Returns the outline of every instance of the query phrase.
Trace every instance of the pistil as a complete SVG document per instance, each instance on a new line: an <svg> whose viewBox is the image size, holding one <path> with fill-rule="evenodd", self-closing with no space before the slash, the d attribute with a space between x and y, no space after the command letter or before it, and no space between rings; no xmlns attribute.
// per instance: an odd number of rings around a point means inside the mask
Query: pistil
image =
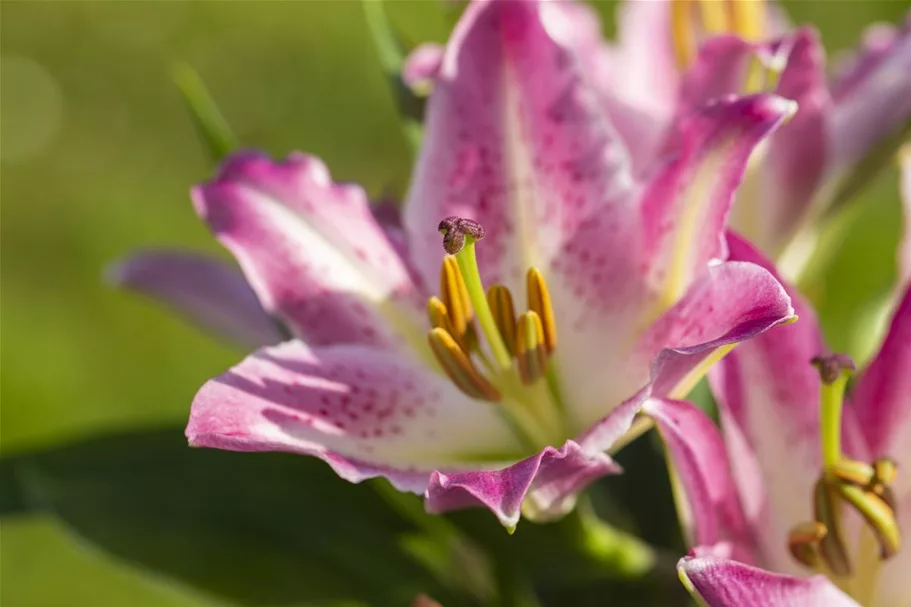
<svg viewBox="0 0 911 607"><path fill-rule="evenodd" d="M450 255L454 255L466 287L468 296L482 330L496 362L503 370L511 367L512 361L509 351L499 332L488 304L484 287L479 272L475 250L475 242L484 237L484 228L479 224L471 220L454 217L450 217L440 222L438 230L444 235L444 248Z"/></svg>
<svg viewBox="0 0 911 607"><path fill-rule="evenodd" d="M845 355L834 354L829 356L817 356L811 362L819 371L822 382L821 389L821 404L820 415L822 452L824 469L829 470L841 460L841 424L843 399L848 380L854 373L856 369L853 361Z"/></svg>

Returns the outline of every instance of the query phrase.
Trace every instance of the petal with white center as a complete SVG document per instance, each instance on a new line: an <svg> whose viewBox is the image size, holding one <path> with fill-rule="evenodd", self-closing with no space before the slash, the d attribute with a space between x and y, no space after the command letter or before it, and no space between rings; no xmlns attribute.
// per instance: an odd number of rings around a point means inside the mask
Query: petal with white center
<svg viewBox="0 0 911 607"><path fill-rule="evenodd" d="M371 213L364 191L355 185L334 184L324 164L314 157L294 153L281 163L255 152L240 152L227 160L214 180L193 188L193 200L198 213L206 220L219 240L233 253L265 308L279 315L295 334L312 344L349 343L392 344L405 334L424 341L419 332L422 302L403 262Z"/></svg>
<svg viewBox="0 0 911 607"><path fill-rule="evenodd" d="M356 344L309 348L297 340L259 351L224 374L206 383L195 397L186 433L191 445L239 451L283 451L316 456L326 461L345 479L354 482L376 476L386 476L402 490L424 492L431 470L472 469L480 462L518 459L524 452L494 404L468 399L447 379L385 349Z"/></svg>
<svg viewBox="0 0 911 607"><path fill-rule="evenodd" d="M435 284L444 251L435 228L443 217L458 216L480 221L487 233L477 252L482 275L487 283L501 283L520 293L529 266L543 267L557 254L563 241L591 211L623 198L631 185L625 153L594 93L586 85L571 40L565 40L571 29L566 27L566 14L553 2L494 0L473 2L466 9L447 46L442 65L428 103L424 142L404 212L412 253L427 284Z"/></svg>

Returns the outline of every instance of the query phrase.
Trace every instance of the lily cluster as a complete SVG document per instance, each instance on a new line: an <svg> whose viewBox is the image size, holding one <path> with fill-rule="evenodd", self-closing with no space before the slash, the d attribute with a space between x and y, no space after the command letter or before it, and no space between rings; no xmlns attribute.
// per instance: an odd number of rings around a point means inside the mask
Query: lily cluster
<svg viewBox="0 0 911 607"><path fill-rule="evenodd" d="M779 274L774 257L792 278L799 273L820 218L847 198L896 146L911 114L911 24L874 30L833 81L825 72L825 52L812 28L792 29L780 13L760 2L628 2L619 9L619 42L604 42L595 15L582 3L527 0L477 0L467 6L446 46L422 45L404 66L403 82L427 95L422 145L403 210L371 204L362 187L335 182L320 159L297 152L278 162L254 150L236 152L223 162L216 177L191 191L195 210L236 259L243 274L206 258L157 251L138 255L117 267L117 280L163 299L210 327L258 350L230 370L205 384L194 399L186 432L190 445L242 451L287 451L321 458L347 481L385 477L399 490L423 495L429 512L484 505L511 531L522 517L544 521L570 512L580 491L599 477L622 472L609 454L655 423L666 443L693 552L679 566L688 586L709 605L855 604L904 605L911 593L900 572L911 566L898 529L911 522L911 488L906 475L911 409L911 296L900 286L890 333L842 407L850 362L827 351L810 307ZM684 398L707 372L721 411L721 428ZM810 569L828 574L835 583L800 576Z"/></svg>

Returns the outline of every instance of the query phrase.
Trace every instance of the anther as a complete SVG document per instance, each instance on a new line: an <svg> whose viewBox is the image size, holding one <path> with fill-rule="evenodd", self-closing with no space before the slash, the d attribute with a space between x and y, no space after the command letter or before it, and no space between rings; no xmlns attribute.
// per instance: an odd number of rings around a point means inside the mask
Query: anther
<svg viewBox="0 0 911 607"><path fill-rule="evenodd" d="M441 328L435 328L429 332L428 337L431 348L436 358L450 379L463 393L472 398L493 401L500 401L501 394L493 384L483 376L452 336L445 330Z"/></svg>
<svg viewBox="0 0 911 607"><path fill-rule="evenodd" d="M842 536L840 523L841 507L832 487L823 476L816 484L814 491L814 512L815 520L825 526L827 533L819 542L819 553L822 559L831 571L837 576L843 577L851 574L851 566Z"/></svg>
<svg viewBox="0 0 911 607"><path fill-rule="evenodd" d="M521 379L526 384L533 384L547 372L548 356L544 336L544 330L540 316L534 310L521 314L516 325L516 356Z"/></svg>
<svg viewBox="0 0 911 607"><path fill-rule="evenodd" d="M791 554L797 561L810 568L815 569L820 564L819 545L828 532L825 525L817 521L801 523L788 534L788 547Z"/></svg>
<svg viewBox="0 0 911 607"><path fill-rule="evenodd" d="M842 498L852 506L865 520L876 536L881 548L881 558L886 559L896 554L901 546L901 535L894 512L887 502L874 493L850 484L837 484L836 489Z"/></svg>
<svg viewBox="0 0 911 607"><path fill-rule="evenodd" d="M536 268L530 268L527 273L527 279L526 283L528 303L528 308L539 316L543 326L544 339L548 354L552 353L557 345L557 339L556 322L549 292L543 276Z"/></svg>
<svg viewBox="0 0 911 607"><path fill-rule="evenodd" d="M828 385L832 384L844 375L852 375L856 370L856 366L853 360L848 355L835 353L827 355L817 355L810 361L818 370L821 378L824 384Z"/></svg>
<svg viewBox="0 0 911 607"><path fill-rule="evenodd" d="M514 356L516 352L516 315L512 295L508 288L502 285L494 285L488 290L487 297L488 303L496 325L510 354Z"/></svg>
<svg viewBox="0 0 911 607"><path fill-rule="evenodd" d="M440 292L454 330L454 336L462 340L472 319L473 313L466 286L459 269L457 260L452 255L446 255L443 261L440 278Z"/></svg>
<svg viewBox="0 0 911 607"><path fill-rule="evenodd" d="M466 237L470 237L474 241L480 240L484 237L485 233L483 226L474 220L452 216L444 219L438 224L438 229L444 236L444 248L448 254L454 255L460 251L464 246L466 241Z"/></svg>
<svg viewBox="0 0 911 607"><path fill-rule="evenodd" d="M889 458L882 458L873 462L874 478L876 484L887 486L891 485L897 479L898 469L896 462Z"/></svg>

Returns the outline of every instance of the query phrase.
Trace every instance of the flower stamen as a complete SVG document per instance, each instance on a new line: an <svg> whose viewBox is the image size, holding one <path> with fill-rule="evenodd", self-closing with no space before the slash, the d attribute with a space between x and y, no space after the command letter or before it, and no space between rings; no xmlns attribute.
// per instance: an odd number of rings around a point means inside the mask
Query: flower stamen
<svg viewBox="0 0 911 607"><path fill-rule="evenodd" d="M464 339L473 317L473 311L465 283L459 270L458 263L454 257L447 255L443 261L440 277L440 290L442 302L445 306L451 320L453 331L453 337L464 344Z"/></svg>
<svg viewBox="0 0 911 607"><path fill-rule="evenodd" d="M528 305L529 310L535 312L540 319L543 328L544 340L548 355L556 349L557 339L556 322L548 288L541 272L535 268L530 268L527 273L526 282Z"/></svg>
<svg viewBox="0 0 911 607"><path fill-rule="evenodd" d="M897 467L891 459L881 458L870 464L845 457L841 450L841 422L844 396L847 383L855 370L855 364L849 357L839 354L814 357L811 362L819 371L822 384L820 394L820 421L823 468L814 490L814 522L799 525L788 538L789 549L796 560L810 567L819 567L838 577L852 576L852 568L843 539L841 522L844 507L848 506L860 514L879 543L881 559L888 559L901 549L901 535L895 515L893 494L889 485L897 478ZM814 539L813 534L818 532L819 537Z"/></svg>
<svg viewBox="0 0 911 607"><path fill-rule="evenodd" d="M520 315L516 325L516 354L520 376L524 384L529 385L534 383L546 374L548 363L548 355L545 340L545 334L541 318L535 311L529 311Z"/></svg>
<svg viewBox="0 0 911 607"><path fill-rule="evenodd" d="M502 285L494 285L488 290L487 299L496 325L510 353L514 356L516 355L516 318L514 305L512 295L508 288Z"/></svg>
<svg viewBox="0 0 911 607"><path fill-rule="evenodd" d="M500 401L501 397L499 390L482 374L452 336L445 329L438 327L431 330L428 336L430 346L437 360L449 378L463 393L472 398L494 402Z"/></svg>

